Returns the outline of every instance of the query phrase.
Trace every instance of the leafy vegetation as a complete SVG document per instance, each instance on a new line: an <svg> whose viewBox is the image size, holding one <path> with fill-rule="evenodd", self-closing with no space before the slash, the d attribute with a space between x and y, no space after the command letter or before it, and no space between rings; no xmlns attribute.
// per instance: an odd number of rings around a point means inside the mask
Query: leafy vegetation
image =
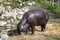
<svg viewBox="0 0 60 40"><path fill-rule="evenodd" d="M11 7L14 8L18 7L20 5L16 2L12 2L14 3L11 3Z"/></svg>
<svg viewBox="0 0 60 40"><path fill-rule="evenodd" d="M43 7L47 9L48 9L53 12L53 10L56 14L60 14L60 8L58 7L60 7L56 1L54 4L54 6L51 1L46 1L46 2L42 0L35 0L35 2L36 2L42 6Z"/></svg>
<svg viewBox="0 0 60 40"><path fill-rule="evenodd" d="M53 6L51 1L46 1L46 2L43 0L28 0L30 1L34 1L41 5L43 7L50 10L51 11L57 13L55 14L60 14L60 8L58 7L60 7L56 1ZM18 7L20 5L15 1L11 1L12 3L11 2L11 7L14 8ZM29 1L27 0L21 0L24 2ZM6 6L8 5L3 3L5 7Z"/></svg>
<svg viewBox="0 0 60 40"><path fill-rule="evenodd" d="M12 6L10 7L15 8L19 7L19 3L16 1L9 1L7 2L3 2L3 6L5 7L8 6Z"/></svg>

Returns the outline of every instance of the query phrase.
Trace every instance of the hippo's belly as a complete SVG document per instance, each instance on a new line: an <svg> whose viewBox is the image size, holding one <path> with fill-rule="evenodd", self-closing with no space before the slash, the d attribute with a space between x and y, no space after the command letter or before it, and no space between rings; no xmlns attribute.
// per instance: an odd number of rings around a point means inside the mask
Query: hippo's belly
<svg viewBox="0 0 60 40"><path fill-rule="evenodd" d="M43 15L37 14L33 14L29 15L28 19L28 23L31 25L35 25L38 26L45 22L45 18L43 13Z"/></svg>

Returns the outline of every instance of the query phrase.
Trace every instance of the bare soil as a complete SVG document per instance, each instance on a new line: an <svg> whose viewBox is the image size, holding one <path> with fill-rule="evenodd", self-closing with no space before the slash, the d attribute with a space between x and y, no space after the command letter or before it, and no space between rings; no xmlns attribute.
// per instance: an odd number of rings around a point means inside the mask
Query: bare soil
<svg viewBox="0 0 60 40"><path fill-rule="evenodd" d="M58 23L48 23L46 27L46 31L42 32L41 31L40 32L41 28L40 26L36 26L34 35L30 35L30 33L27 34L29 35L20 35L14 36L14 35L9 38L11 40L60 40L60 24Z"/></svg>

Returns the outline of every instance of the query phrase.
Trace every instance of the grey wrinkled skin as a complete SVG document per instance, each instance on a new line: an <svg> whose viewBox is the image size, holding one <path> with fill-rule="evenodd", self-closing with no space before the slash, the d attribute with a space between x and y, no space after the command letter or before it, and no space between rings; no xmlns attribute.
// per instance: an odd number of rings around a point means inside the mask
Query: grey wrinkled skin
<svg viewBox="0 0 60 40"><path fill-rule="evenodd" d="M31 27L31 31L32 33L30 34L34 34L35 26L41 26L41 31L45 31L46 25L48 21L49 17L48 13L45 9L41 8L36 8L38 9L34 9L29 11L24 14L21 20L17 25L17 29L19 34L23 33L26 34L27 34L27 32Z"/></svg>

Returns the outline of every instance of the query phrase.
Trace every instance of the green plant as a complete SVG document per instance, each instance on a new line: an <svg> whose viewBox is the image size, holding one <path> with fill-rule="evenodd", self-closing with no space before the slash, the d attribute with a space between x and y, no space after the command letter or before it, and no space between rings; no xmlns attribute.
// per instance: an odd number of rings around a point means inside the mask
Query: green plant
<svg viewBox="0 0 60 40"><path fill-rule="evenodd" d="M60 6L57 6L56 9L53 10L57 13L55 14L60 14Z"/></svg>
<svg viewBox="0 0 60 40"><path fill-rule="evenodd" d="M48 2L44 3L44 7L46 7L46 9L51 9L51 2L46 1Z"/></svg>
<svg viewBox="0 0 60 40"><path fill-rule="evenodd" d="M16 2L12 2L11 5L12 8L16 8L20 5Z"/></svg>

